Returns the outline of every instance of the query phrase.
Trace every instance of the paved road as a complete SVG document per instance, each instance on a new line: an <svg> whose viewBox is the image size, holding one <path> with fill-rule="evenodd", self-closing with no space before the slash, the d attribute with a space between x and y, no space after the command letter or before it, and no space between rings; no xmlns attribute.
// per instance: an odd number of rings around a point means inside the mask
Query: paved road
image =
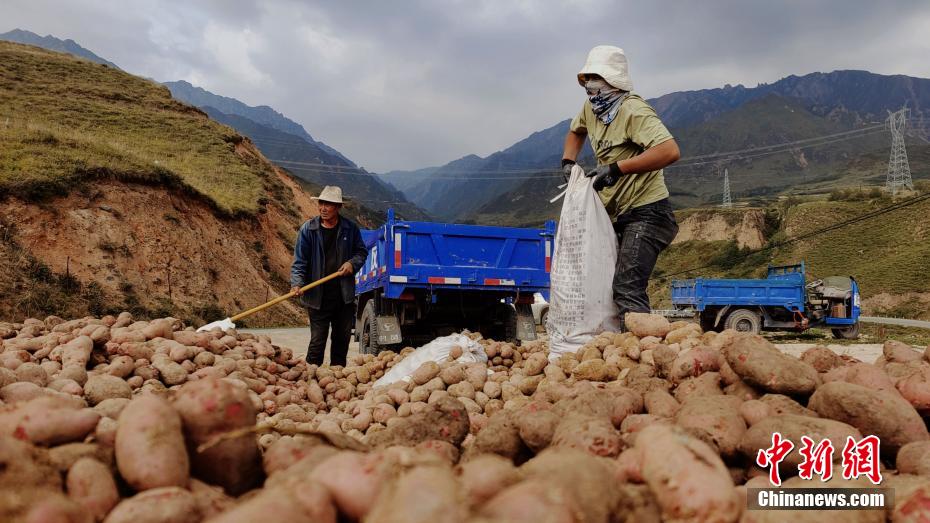
<svg viewBox="0 0 930 523"><path fill-rule="evenodd" d="M274 344L292 349L296 355L305 356L310 337L309 328L279 328L277 329L243 329L242 332L249 332L257 334L263 334L269 336ZM826 346L838 354L851 356L865 362L872 363L882 352L882 344L862 344L834 345L830 344ZM806 350L816 345L812 343L794 343L790 344L776 344L780 349L786 353L799 356ZM349 349L349 357L358 353L358 344L352 340ZM325 363L328 363L328 351Z"/></svg>
<svg viewBox="0 0 930 523"><path fill-rule="evenodd" d="M930 321L915 320L896 318L875 317L865 316L860 316L860 321L864 322L911 327L930 329Z"/></svg>
<svg viewBox="0 0 930 523"><path fill-rule="evenodd" d="M307 347L310 339L310 331L309 327L303 327L301 328L283 328L261 329L242 329L241 332L266 335L270 337L273 344L283 347L290 348L297 355L304 357L307 351ZM350 342L348 354L350 356L358 354L358 344L354 341ZM328 340L326 356L324 361L325 365L329 363L329 342Z"/></svg>

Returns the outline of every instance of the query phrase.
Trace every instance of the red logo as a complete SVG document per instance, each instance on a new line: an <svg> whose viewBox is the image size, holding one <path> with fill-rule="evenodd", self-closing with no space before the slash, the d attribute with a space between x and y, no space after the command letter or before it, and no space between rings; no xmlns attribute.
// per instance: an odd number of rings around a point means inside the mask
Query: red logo
<svg viewBox="0 0 930 523"><path fill-rule="evenodd" d="M775 486L781 486L781 479L778 470L778 465L791 451L795 447L791 441L783 439L779 432L772 433L772 446L767 449L760 449L757 455L756 460L757 465L761 467L771 467L769 475L770 482Z"/></svg>

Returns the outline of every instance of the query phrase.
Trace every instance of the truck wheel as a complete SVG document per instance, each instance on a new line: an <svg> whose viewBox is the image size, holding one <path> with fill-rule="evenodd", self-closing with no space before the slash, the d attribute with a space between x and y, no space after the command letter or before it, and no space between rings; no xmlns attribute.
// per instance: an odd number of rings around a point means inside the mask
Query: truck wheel
<svg viewBox="0 0 930 523"><path fill-rule="evenodd" d="M376 355L381 351L377 341L377 325L376 316L374 308L374 301L370 300L365 306L360 320L361 328L361 334L359 337L359 353Z"/></svg>
<svg viewBox="0 0 930 523"><path fill-rule="evenodd" d="M756 312L748 309L736 309L728 315L724 323L725 329L732 329L741 332L745 332L757 334L761 331L762 324L760 315Z"/></svg>
<svg viewBox="0 0 930 523"><path fill-rule="evenodd" d="M517 319L516 309L511 305L504 303L499 303L490 309L490 313L487 317L487 321L484 328L481 329L482 336L497 341L511 343L516 343Z"/></svg>
<svg viewBox="0 0 930 523"><path fill-rule="evenodd" d="M856 323L851 326L844 328L840 329L836 328L831 330L835 339L848 339L850 340L859 338L859 323Z"/></svg>
<svg viewBox="0 0 930 523"><path fill-rule="evenodd" d="M543 331L546 331L547 327L546 326L549 312L549 308L547 306L542 312L540 316L540 324L542 327Z"/></svg>

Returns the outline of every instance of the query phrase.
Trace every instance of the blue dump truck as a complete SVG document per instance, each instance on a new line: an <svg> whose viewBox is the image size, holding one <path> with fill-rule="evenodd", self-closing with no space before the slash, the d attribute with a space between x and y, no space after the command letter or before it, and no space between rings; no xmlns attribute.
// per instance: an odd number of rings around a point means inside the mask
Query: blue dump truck
<svg viewBox="0 0 930 523"><path fill-rule="evenodd" d="M757 333L763 330L790 330L801 331L813 327L829 328L837 339L856 339L859 334L860 299L858 284L852 276L832 276L806 283L805 263L785 266L769 266L766 279L709 279L701 278L673 281L671 286L672 300L676 315L693 315L706 330L734 329L740 331Z"/></svg>
<svg viewBox="0 0 930 523"><path fill-rule="evenodd" d="M355 335L362 353L376 354L381 350L419 344L440 336L467 329L498 341L535 340L535 325L531 308L536 292L548 297L550 264L556 222L550 221L541 229L482 226L396 220L393 209L389 209L386 222L380 229L361 231L370 256L356 276L357 316Z"/></svg>

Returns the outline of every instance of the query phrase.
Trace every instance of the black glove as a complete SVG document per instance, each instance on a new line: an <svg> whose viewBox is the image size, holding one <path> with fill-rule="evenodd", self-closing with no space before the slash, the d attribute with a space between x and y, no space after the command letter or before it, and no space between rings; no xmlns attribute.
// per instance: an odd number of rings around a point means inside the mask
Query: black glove
<svg viewBox="0 0 930 523"><path fill-rule="evenodd" d="M623 173L617 162L606 165L600 165L591 171L587 172L585 176L594 178L593 187L597 192L607 187L612 186L618 182Z"/></svg>
<svg viewBox="0 0 930 523"><path fill-rule="evenodd" d="M562 164L562 174L565 182L568 182L571 176L572 168L576 163L575 161L568 159L563 158L561 162Z"/></svg>

